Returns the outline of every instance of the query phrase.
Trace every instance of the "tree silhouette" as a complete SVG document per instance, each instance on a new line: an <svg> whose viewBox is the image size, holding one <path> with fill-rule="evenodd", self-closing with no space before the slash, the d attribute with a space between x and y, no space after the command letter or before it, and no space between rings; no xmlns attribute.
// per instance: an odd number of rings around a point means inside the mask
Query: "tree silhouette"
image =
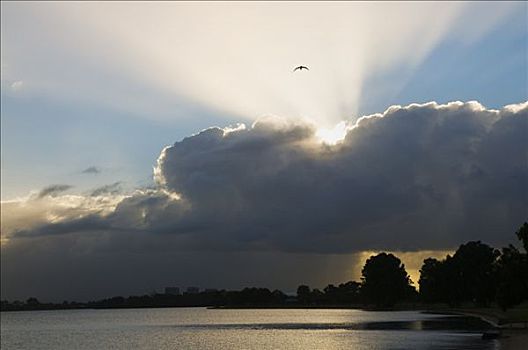
<svg viewBox="0 0 528 350"><path fill-rule="evenodd" d="M306 285L300 285L297 289L297 297L299 302L303 304L307 304L310 302L311 296L310 287Z"/></svg>
<svg viewBox="0 0 528 350"><path fill-rule="evenodd" d="M526 253L528 253L528 223L526 222L524 222L524 223L519 229L516 233L516 234L518 238L522 243L524 247Z"/></svg>
<svg viewBox="0 0 528 350"><path fill-rule="evenodd" d="M494 299L496 291L496 286L495 263L500 254L499 251L479 241L472 241L460 246L453 256L454 271L450 272L454 274L454 287L458 287L460 293L458 296L460 302L471 301L479 305L486 305Z"/></svg>
<svg viewBox="0 0 528 350"><path fill-rule="evenodd" d="M411 295L413 288L410 284L410 279L406 271L404 266L398 258L392 254L381 253L375 256L371 256L366 262L362 270L362 288L361 286L362 295L366 301L380 307L389 307Z"/></svg>
<svg viewBox="0 0 528 350"><path fill-rule="evenodd" d="M30 305L31 306L35 306L40 305L40 303L37 298L33 297L31 297L27 299L26 304Z"/></svg>
<svg viewBox="0 0 528 350"><path fill-rule="evenodd" d="M479 241L472 241L460 246L453 256L448 255L445 260L439 261L431 258L425 259L420 272L420 295L423 301L430 302L448 302L452 307L469 301L479 305L486 305L495 299L497 285L496 262L500 254L499 251Z"/></svg>
<svg viewBox="0 0 528 350"><path fill-rule="evenodd" d="M498 289L496 297L497 302L502 309L505 310L521 303L523 300L528 299L528 263L527 254L520 253L518 249L511 245L510 246L502 249L502 254L497 263L498 268Z"/></svg>
<svg viewBox="0 0 528 350"><path fill-rule="evenodd" d="M360 288L361 284L355 281L350 281L343 284L340 284L337 289L338 293L337 298L338 303L355 303L359 302L359 296Z"/></svg>
<svg viewBox="0 0 528 350"><path fill-rule="evenodd" d="M433 258L426 258L420 270L420 278L418 282L420 287L420 294L423 301L432 303L445 301L445 276L443 266L443 262Z"/></svg>

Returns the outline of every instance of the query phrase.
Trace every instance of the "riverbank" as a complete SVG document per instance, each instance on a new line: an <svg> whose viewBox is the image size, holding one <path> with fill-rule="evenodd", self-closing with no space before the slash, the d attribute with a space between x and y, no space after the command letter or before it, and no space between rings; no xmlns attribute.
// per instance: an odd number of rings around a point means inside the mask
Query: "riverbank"
<svg viewBox="0 0 528 350"><path fill-rule="evenodd" d="M528 329L528 304L525 303L517 307L504 311L498 308L456 308L438 309L430 310L430 312L435 312L442 313L446 312L456 314L458 314L480 318L498 328L505 329Z"/></svg>
<svg viewBox="0 0 528 350"><path fill-rule="evenodd" d="M506 311L494 308L449 309L441 311L450 313L479 318L488 323L500 331L498 339L501 350L525 350L528 343L528 306L524 303L522 306ZM441 312L436 310L434 312Z"/></svg>

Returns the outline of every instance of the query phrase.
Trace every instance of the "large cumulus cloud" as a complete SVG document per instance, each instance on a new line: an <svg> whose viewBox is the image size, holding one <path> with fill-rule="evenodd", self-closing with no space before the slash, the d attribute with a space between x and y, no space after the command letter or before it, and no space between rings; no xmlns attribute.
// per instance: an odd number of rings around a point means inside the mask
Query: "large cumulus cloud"
<svg viewBox="0 0 528 350"><path fill-rule="evenodd" d="M181 250L264 250L294 252L340 253L376 249L418 250L423 249L449 249L470 239L480 239L493 244L503 244L512 240L514 229L527 218L528 200L528 103L508 106L499 111L487 109L475 102L455 102L444 105L434 103L393 106L383 113L364 117L348 127L345 139L334 146L318 141L316 126L306 122L271 118L260 119L250 127L210 128L165 148L160 155L155 172L158 188L138 192L125 198L108 214L95 213L79 218L68 218L14 233L12 237L25 237L96 232L107 234L128 233L140 237L165 236L171 243L166 249Z"/></svg>
<svg viewBox="0 0 528 350"><path fill-rule="evenodd" d="M315 128L308 124L271 120L258 121L250 128L227 132L218 128L212 128L166 148L159 159L157 172L159 183L170 192L178 193L190 206L188 216L166 228L174 233L194 231L203 241L214 242L214 246L238 246L298 251L341 252L368 249L415 249L448 248L470 239L479 239L501 244L511 239L512 230L527 217L528 201L527 141L528 123L526 104L507 107L500 111L488 110L476 102L456 103L444 105L433 103L390 108L383 114L364 117L350 127L344 140L333 147L317 142ZM179 230L180 224L188 230Z"/></svg>

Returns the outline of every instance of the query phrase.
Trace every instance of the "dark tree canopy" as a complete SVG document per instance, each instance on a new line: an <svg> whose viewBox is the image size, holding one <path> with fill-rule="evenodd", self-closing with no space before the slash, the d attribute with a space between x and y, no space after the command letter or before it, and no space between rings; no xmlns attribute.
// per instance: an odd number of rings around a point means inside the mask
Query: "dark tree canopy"
<svg viewBox="0 0 528 350"><path fill-rule="evenodd" d="M300 285L297 289L297 298L299 303L305 305L313 304L316 305L332 305L355 304L359 303L360 295L359 297L361 283L353 281L339 284L338 286L331 284L328 285L321 291L315 288L311 291L309 286L305 285Z"/></svg>
<svg viewBox="0 0 528 350"><path fill-rule="evenodd" d="M480 305L486 305L494 299L496 291L496 269L495 264L500 252L479 241L473 241L460 246L452 257L448 255L444 260L440 261L430 258L425 260L420 271L421 273L419 283L422 300L428 302L446 302L453 306L465 302L473 302Z"/></svg>
<svg viewBox="0 0 528 350"><path fill-rule="evenodd" d="M523 301L528 298L528 259L527 254L520 253L518 249L511 245L508 247L503 248L501 256L497 263L498 277L498 289L496 297L497 302L501 308L505 310L519 304Z"/></svg>
<svg viewBox="0 0 528 350"><path fill-rule="evenodd" d="M392 254L382 253L375 256L371 256L366 262L362 270L362 294L366 301L381 307L389 307L411 296L414 288L411 286L410 278L406 271L404 266L398 258Z"/></svg>
<svg viewBox="0 0 528 350"><path fill-rule="evenodd" d="M455 278L455 281L459 288L459 302L472 301L480 305L486 305L494 299L496 291L496 277L494 264L500 254L499 251L479 241L472 241L460 246L453 256L454 269L453 273Z"/></svg>
<svg viewBox="0 0 528 350"><path fill-rule="evenodd" d="M433 303L443 301L445 293L444 287L445 283L445 277L443 273L443 262L433 258L426 258L420 270L420 279L418 280L420 291L423 301Z"/></svg>
<svg viewBox="0 0 528 350"><path fill-rule="evenodd" d="M525 253L528 253L528 224L526 221L519 229L516 233L516 234L518 238L522 243L524 247L525 251Z"/></svg>
<svg viewBox="0 0 528 350"><path fill-rule="evenodd" d="M300 285L297 289L297 297L300 303L307 304L311 301L311 294L310 287L306 285Z"/></svg>
<svg viewBox="0 0 528 350"><path fill-rule="evenodd" d="M422 301L427 302L441 303L445 302L453 306L466 302L472 302L478 305L486 305L495 302L504 309L510 308L528 299L528 254L521 252L511 244L500 251L478 241L473 241L460 246L452 257L448 255L445 259L440 261L431 258L425 259L420 272L420 294ZM522 241L525 248L528 242L528 224L524 223L515 234Z"/></svg>
<svg viewBox="0 0 528 350"><path fill-rule="evenodd" d="M33 297L31 297L27 299L26 303L29 305L36 305L40 304L40 303L37 298Z"/></svg>

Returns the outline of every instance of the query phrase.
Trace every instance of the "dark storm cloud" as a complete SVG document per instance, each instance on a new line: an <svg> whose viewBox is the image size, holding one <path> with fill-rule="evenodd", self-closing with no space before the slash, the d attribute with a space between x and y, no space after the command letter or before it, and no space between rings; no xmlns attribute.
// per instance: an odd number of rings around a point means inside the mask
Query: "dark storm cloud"
<svg viewBox="0 0 528 350"><path fill-rule="evenodd" d="M38 194L37 197L39 198L43 198L47 196L52 196L52 197L57 195L68 190L68 189L72 188L72 186L63 184L58 184L54 185L51 185L42 189Z"/></svg>
<svg viewBox="0 0 528 350"><path fill-rule="evenodd" d="M81 171L81 173L86 174L97 174L101 172L101 169L95 166L91 166Z"/></svg>
<svg viewBox="0 0 528 350"><path fill-rule="evenodd" d="M92 232L102 230L117 230L119 229L110 227L108 222L98 215L87 215L78 219L69 219L54 223L41 225L33 229L16 231L14 236L27 238L51 235L58 235L72 233L80 233L88 231Z"/></svg>
<svg viewBox="0 0 528 350"><path fill-rule="evenodd" d="M92 217L88 220L74 219L48 225L20 235L58 234L106 230L108 235L114 232L143 232L142 237L172 236L170 250L215 250L236 251L259 250L295 252L341 253L375 249L411 250L428 249L449 249L470 239L479 239L496 245L510 242L515 228L526 219L528 204L528 154L527 137L528 129L527 106L507 107L500 111L488 110L476 103L453 103L446 105L429 104L392 107L383 114L362 118L350 129L342 143L330 147L317 141L313 125L276 119L260 120L250 128L226 132L219 128L211 128L164 149L159 159L156 174L160 189L144 191L123 199L109 215Z"/></svg>
<svg viewBox="0 0 528 350"><path fill-rule="evenodd" d="M518 111L508 108L499 112L486 110L476 103L441 105L431 104L393 107L381 115L364 118L348 133L343 143L334 147L313 147L314 130L305 125L281 125L257 123L253 128L224 135L221 129L210 129L165 149L160 161L161 180L169 190L179 193L192 204L192 212L185 219L203 224L197 232L216 246L233 244L282 250L327 252L342 252L366 249L415 249L448 248L469 239L480 239L494 243L508 241L513 229L526 218L528 203L527 139L528 133L527 107Z"/></svg>

